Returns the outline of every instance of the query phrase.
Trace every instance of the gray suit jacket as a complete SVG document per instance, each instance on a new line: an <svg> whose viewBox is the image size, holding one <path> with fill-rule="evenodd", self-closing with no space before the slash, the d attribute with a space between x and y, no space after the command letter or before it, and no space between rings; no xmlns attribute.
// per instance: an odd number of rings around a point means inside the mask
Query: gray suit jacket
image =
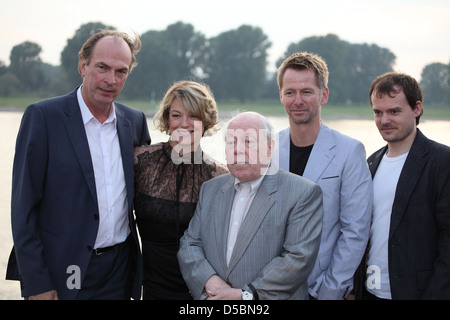
<svg viewBox="0 0 450 320"><path fill-rule="evenodd" d="M324 212L322 237L317 260L308 280L309 286L309 293L314 297L320 299L343 299L348 295L353 287L353 276L365 251L369 235L372 207L373 191L371 175L366 160L365 150L363 144L328 127L323 122L307 163L303 176L316 183L322 188ZM280 168L289 170L290 146L290 129L288 128L279 133L279 154Z"/></svg>
<svg viewBox="0 0 450 320"><path fill-rule="evenodd" d="M234 194L234 176L228 174L209 180L201 188L199 201L193 218L181 241L178 255L181 271L193 297L197 299L202 298L206 281L215 273L234 288L248 289L247 285L251 283L257 291L260 299L308 299L308 293L306 280L313 266L319 246L323 214L321 190L316 184L283 170L277 170L275 174L265 176L262 182L240 229L234 250L228 267L226 261L226 248L229 223ZM301 190L293 193L292 190Z"/></svg>

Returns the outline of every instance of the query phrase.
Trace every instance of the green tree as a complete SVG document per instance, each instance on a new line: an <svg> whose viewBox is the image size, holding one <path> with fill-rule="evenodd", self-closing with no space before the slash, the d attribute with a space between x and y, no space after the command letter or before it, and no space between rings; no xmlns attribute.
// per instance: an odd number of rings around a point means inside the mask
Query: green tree
<svg viewBox="0 0 450 320"><path fill-rule="evenodd" d="M237 99L243 102L247 100L252 100L260 97L266 84L267 49L272 45L260 27L254 27L247 25L242 25L237 29L228 31L220 34L209 41L209 48L205 70L206 78L210 85L215 95L219 99Z"/></svg>
<svg viewBox="0 0 450 320"><path fill-rule="evenodd" d="M424 103L432 105L446 105L450 104L450 63L446 65L442 63L432 63L427 65L426 65L422 71L420 83L423 91L424 99Z"/></svg>
<svg viewBox="0 0 450 320"><path fill-rule="evenodd" d="M0 60L0 75L1 75L5 74L8 70L8 69L4 62Z"/></svg>
<svg viewBox="0 0 450 320"><path fill-rule="evenodd" d="M349 67L346 70L346 75L347 81L343 83L350 88L348 99L349 102L359 102L368 103L368 95L371 84L376 77L386 72L393 71L393 66L396 58L394 54L387 49L378 46L374 44L349 44L350 48L346 63L344 64Z"/></svg>
<svg viewBox="0 0 450 320"><path fill-rule="evenodd" d="M162 31L157 31L151 30L141 35L142 47L137 56L138 65L129 76L126 84L123 90L123 95L129 98L135 99L142 98L147 100L159 98L163 95L168 86L169 79L168 75L170 68L168 56L171 54L170 44L166 42Z"/></svg>
<svg viewBox="0 0 450 320"><path fill-rule="evenodd" d="M10 62L9 71L17 77L20 82L22 91L35 91L42 87L42 86L45 81L41 67L42 63L39 56L42 49L37 43L26 41L13 47L10 54Z"/></svg>
<svg viewBox="0 0 450 320"><path fill-rule="evenodd" d="M10 72L5 72L0 75L0 96L6 97L11 96L19 92L20 82L18 78L13 74Z"/></svg>
<svg viewBox="0 0 450 320"><path fill-rule="evenodd" d="M179 77L184 75L189 77L193 76L197 77L201 77L201 68L206 47L206 37L201 33L195 31L193 25L180 22L168 26L164 33L165 38L171 43L173 52L173 60L171 64L175 71L176 76Z"/></svg>
<svg viewBox="0 0 450 320"><path fill-rule="evenodd" d="M77 29L73 37L67 40L67 44L61 53L61 66L66 76L67 81L68 85L67 86L72 88L79 85L81 82L81 77L78 70L78 53L86 40L95 33L101 30L108 29L115 29L114 27L106 25L100 22L91 22L86 24L81 25L79 29Z"/></svg>
<svg viewBox="0 0 450 320"><path fill-rule="evenodd" d="M68 84L65 73L61 66L55 66L45 63L42 64L42 69L46 79L47 79L45 87L41 90L40 94L43 96L47 96L62 95L67 93L73 90L74 88L72 85Z"/></svg>
<svg viewBox="0 0 450 320"><path fill-rule="evenodd" d="M206 45L206 40L204 35L195 31L192 25L178 22L170 25L164 31L159 31L151 30L141 35L142 46L141 51L137 54L138 65L130 75L122 93L129 98L158 99L162 98L166 91L173 82L184 79L201 79L204 52Z"/></svg>

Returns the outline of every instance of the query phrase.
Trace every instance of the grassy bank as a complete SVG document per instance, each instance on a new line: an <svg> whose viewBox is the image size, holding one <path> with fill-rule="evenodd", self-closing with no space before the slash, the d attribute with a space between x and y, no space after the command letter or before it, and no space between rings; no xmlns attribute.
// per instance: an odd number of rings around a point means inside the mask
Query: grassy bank
<svg viewBox="0 0 450 320"><path fill-rule="evenodd" d="M254 111L266 115L275 116L279 115L284 117L285 113L284 108L278 100L261 100L246 103L236 102L218 102L219 114L221 116L228 117L240 111ZM374 119L370 105L368 103L365 105L334 105L328 104L322 107L322 117L325 119L330 118L334 119L338 118L347 119ZM26 107L32 103L44 99L41 97L33 97L0 97L0 111L5 110L10 110L23 111ZM450 120L450 106L430 106L424 105L424 118L431 119ZM149 103L151 101L118 99L118 101L144 111L150 117L154 115L159 105L158 103Z"/></svg>

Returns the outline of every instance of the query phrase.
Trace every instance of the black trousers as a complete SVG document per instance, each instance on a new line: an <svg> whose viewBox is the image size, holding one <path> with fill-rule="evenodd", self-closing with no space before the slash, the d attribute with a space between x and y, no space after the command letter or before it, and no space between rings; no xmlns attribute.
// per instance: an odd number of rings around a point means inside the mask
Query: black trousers
<svg viewBox="0 0 450 320"><path fill-rule="evenodd" d="M129 237L126 241L113 247L107 251L100 254L93 253L87 270L76 298L78 300L126 300L130 299L131 287L131 256L132 252L130 242L133 238Z"/></svg>
<svg viewBox="0 0 450 320"><path fill-rule="evenodd" d="M363 290L363 294L364 300L388 300L386 299L380 298L367 291L367 290L364 286Z"/></svg>

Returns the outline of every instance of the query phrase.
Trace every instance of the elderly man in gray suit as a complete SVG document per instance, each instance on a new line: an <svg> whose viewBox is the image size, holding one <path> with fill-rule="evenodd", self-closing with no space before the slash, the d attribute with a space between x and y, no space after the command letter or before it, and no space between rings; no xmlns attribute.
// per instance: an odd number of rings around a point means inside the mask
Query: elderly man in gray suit
<svg viewBox="0 0 450 320"><path fill-rule="evenodd" d="M301 177L275 167L270 160L274 149L274 139L272 139L272 128L264 117L254 112L244 112L233 118L228 125L226 136L226 158L230 173L210 180L203 184L195 213L187 230L181 240L178 255L181 271L193 297L197 299L241 299L246 300L269 299L308 299L307 278L313 267L319 247L321 233L323 209L321 188L315 184Z"/></svg>

